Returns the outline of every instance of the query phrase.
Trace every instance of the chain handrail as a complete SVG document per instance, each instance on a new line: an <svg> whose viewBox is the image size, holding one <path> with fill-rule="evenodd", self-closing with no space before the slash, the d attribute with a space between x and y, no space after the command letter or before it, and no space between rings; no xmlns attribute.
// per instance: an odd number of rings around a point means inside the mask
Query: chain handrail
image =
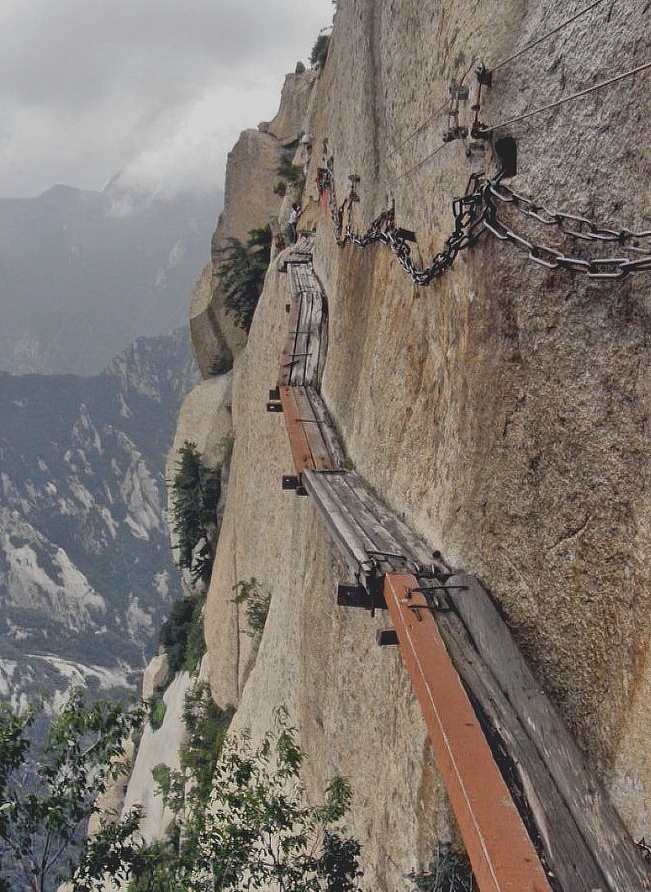
<svg viewBox="0 0 651 892"><path fill-rule="evenodd" d="M484 191L486 182L483 174L474 174L470 177L465 195L453 200L454 230L446 240L443 249L437 253L427 267L421 267L411 258L411 247L395 223L395 211L393 207L387 209L377 216L362 235L352 230L352 209L358 199L353 189L341 206L337 206L333 173L330 165L319 170L317 184L320 194L325 194L337 243L342 248L347 242L363 248L375 242L387 244L396 256L399 263L417 285L426 285L443 274L453 263L458 253L476 243L485 230L484 221Z"/></svg>
<svg viewBox="0 0 651 892"><path fill-rule="evenodd" d="M364 248L378 241L389 246L400 264L416 285L424 286L443 275L452 265L460 252L474 245L486 231L526 252L528 259L550 270L562 269L602 280L622 278L630 273L651 271L651 247L642 247L640 242L651 241L651 230L635 231L624 227L618 230L602 226L585 216L551 210L514 190L502 182L504 172L488 179L483 172L471 175L464 195L453 200L454 229L428 266L422 268L411 258L411 247L396 225L394 207L384 210L361 235L352 229L352 209L359 200L356 189L360 178L352 176L350 194L341 205L337 205L332 158L317 173L317 185L320 195L325 195L337 244L342 248L348 243ZM516 232L498 217L499 204L508 204L539 224L555 228L565 236L586 242L615 244L622 250L639 256L632 258L628 255L590 258L577 257L545 244L535 242Z"/></svg>

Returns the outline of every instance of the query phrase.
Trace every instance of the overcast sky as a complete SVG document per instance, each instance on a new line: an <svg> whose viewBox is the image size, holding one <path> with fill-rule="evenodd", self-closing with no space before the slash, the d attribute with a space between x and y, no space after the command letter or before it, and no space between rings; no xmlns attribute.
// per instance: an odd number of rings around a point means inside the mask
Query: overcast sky
<svg viewBox="0 0 651 892"><path fill-rule="evenodd" d="M331 24L334 6L329 0L13 0L0 0L0 196L35 196L57 182L98 191L118 172L150 188L223 185L225 158L240 131L276 115L283 78L301 60L306 64L320 30Z"/></svg>

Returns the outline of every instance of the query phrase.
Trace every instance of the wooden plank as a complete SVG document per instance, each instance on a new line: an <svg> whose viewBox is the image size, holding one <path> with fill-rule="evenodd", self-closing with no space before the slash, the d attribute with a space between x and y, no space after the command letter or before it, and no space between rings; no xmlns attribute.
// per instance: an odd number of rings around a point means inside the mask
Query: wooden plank
<svg viewBox="0 0 651 892"><path fill-rule="evenodd" d="M313 410L305 388L292 388L295 403L299 422L303 428L305 436L310 448L312 459L311 467L315 469L333 469L334 465L325 440L322 434L320 425Z"/></svg>
<svg viewBox="0 0 651 892"><path fill-rule="evenodd" d="M318 375L320 364L322 317L322 303L320 293L316 294L312 290L311 294L312 308L308 330L309 355L306 359L305 385L318 385Z"/></svg>
<svg viewBox="0 0 651 892"><path fill-rule="evenodd" d="M372 489L357 472L353 471L348 474L348 484L353 491L358 492L359 496L379 520L400 546L399 550L406 554L413 560L425 566L432 565L432 549L409 528L397 515L383 503ZM436 560L437 567L444 570L448 569L441 561Z"/></svg>
<svg viewBox="0 0 651 892"><path fill-rule="evenodd" d="M279 389L285 423L287 429L294 465L297 475L301 475L304 469L313 467L312 452L303 425L301 425L295 400L295 388L280 386Z"/></svg>
<svg viewBox="0 0 651 892"><path fill-rule="evenodd" d="M456 612L435 612L435 621L455 668L493 731L494 739L498 738L509 758L505 778L513 793L509 768L515 769L549 867L564 892L607 892L606 880L555 783L536 746L527 733L519 717L502 689L477 652L464 624ZM420 580L422 585L427 585L427 580Z"/></svg>
<svg viewBox="0 0 651 892"><path fill-rule="evenodd" d="M307 491L318 510L335 543L352 571L353 575L357 575L361 571L365 573L370 571L371 567L367 557L366 548L371 545L357 526L354 519L346 514L345 510L334 501L331 492L327 486L328 479L331 475L326 475L311 471L305 471L302 478Z"/></svg>
<svg viewBox="0 0 651 892"><path fill-rule="evenodd" d="M468 585L468 591L460 593L451 592L450 597L469 631L478 652L523 720L525 729L537 747L582 834L586 840L612 892L648 892L651 888L651 879L638 850L601 786L588 771L584 758L551 704L541 691L496 609L475 578L459 574L449 580L449 585Z"/></svg>
<svg viewBox="0 0 651 892"><path fill-rule="evenodd" d="M378 553L401 554L400 545L365 505L363 499L363 492L353 490L349 484L349 473L328 479L328 485L338 503L345 505L349 513L355 517L356 521L364 531L369 541L373 543L372 551L379 554L369 554L369 558L380 561L382 556ZM393 567L397 566L397 561L393 558L388 564Z"/></svg>
<svg viewBox="0 0 651 892"><path fill-rule="evenodd" d="M298 302L293 299L291 305L288 321L288 335L282 350L280 362L280 368L278 382L281 385L289 385L291 380L291 375L293 366L292 359L296 350L295 339L295 333L297 325L298 315Z"/></svg>
<svg viewBox="0 0 651 892"><path fill-rule="evenodd" d="M458 675L451 662L432 615L420 595L421 609L413 609L406 598L407 592L418 586L414 576L390 574L385 579L384 594L398 638L400 648L425 720L441 774L481 892L551 892L549 882L498 768Z"/></svg>
<svg viewBox="0 0 651 892"><path fill-rule="evenodd" d="M316 418L319 420L323 437L326 441L334 468L340 468L343 466L344 458L338 436L333 424L329 416L324 402L318 390L313 386L306 386L306 393L311 405Z"/></svg>

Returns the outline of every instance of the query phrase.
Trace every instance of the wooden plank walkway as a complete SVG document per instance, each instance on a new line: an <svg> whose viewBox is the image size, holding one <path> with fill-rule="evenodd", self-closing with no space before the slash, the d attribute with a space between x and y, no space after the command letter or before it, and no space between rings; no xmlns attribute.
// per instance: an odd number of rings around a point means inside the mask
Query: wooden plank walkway
<svg viewBox="0 0 651 892"><path fill-rule="evenodd" d="M411 533L405 536L397 523L391 531L385 521L387 510L378 510L379 501L357 472L342 471L336 474L303 473L303 481L306 489L341 552L345 556L352 574L363 583L369 574L386 573L398 567L413 572L424 563L431 561L431 549Z"/></svg>
<svg viewBox="0 0 651 892"><path fill-rule="evenodd" d="M451 638L450 622L444 630L448 617L459 616L476 652L475 664L484 666L483 684L487 689L481 701L486 716L507 747L517 767L550 861L563 889L569 892L601 888L618 892L638 892L651 888L649 876L635 845L602 787L588 771L585 760L550 702L541 691L498 612L476 579L464 574L448 579L448 586L466 586L464 592L452 587L447 595L456 613L436 616L445 639ZM473 694L480 683L472 672ZM450 650L459 650L450 639ZM472 677L468 673L465 682L470 683Z"/></svg>
<svg viewBox="0 0 651 892"><path fill-rule="evenodd" d="M316 416L305 387L297 387L279 386L279 392L296 472L299 477L305 469L329 469L334 467L333 458L328 447L328 442L321 431L326 424Z"/></svg>
<svg viewBox="0 0 651 892"><path fill-rule="evenodd" d="M482 587L473 577L453 576L443 585L431 575L445 571L439 560L432 565L431 551L403 522L389 511L356 472L324 473L306 471L303 476L304 485L355 579L370 589L379 575L395 572L409 572L419 577L419 586L438 588L437 599L455 609L436 612L436 623L455 667L473 696L498 746L503 746L516 773L510 788L531 817L532 829L549 866L564 892L639 892L648 888L648 878L637 849L600 786L588 774L583 760L556 713L535 682L501 618ZM428 576L418 576L423 567L429 568Z"/></svg>
<svg viewBox="0 0 651 892"><path fill-rule="evenodd" d="M366 589L365 605L377 606L376 592L381 590L396 627L397 638L422 708L439 764L481 892L636 892L651 892L651 879L640 854L601 787L590 776L579 751L529 671L498 612L476 579L464 575L452 576L440 557L391 511L356 472L344 471L342 449L317 388L326 345L323 305L315 293L321 286L302 256L287 263L292 294L289 337L283 356L279 389L297 474L358 584Z"/></svg>
<svg viewBox="0 0 651 892"><path fill-rule="evenodd" d="M309 264L292 264L288 267L292 300L290 313L288 338L282 353L278 384L289 386L318 386L323 361L324 345L324 303L321 287Z"/></svg>

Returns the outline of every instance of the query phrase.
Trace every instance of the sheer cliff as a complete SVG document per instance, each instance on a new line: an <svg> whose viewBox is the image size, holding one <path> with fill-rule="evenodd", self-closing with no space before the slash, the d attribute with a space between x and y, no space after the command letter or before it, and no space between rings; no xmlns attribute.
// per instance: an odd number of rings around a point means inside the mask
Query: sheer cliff
<svg viewBox="0 0 651 892"><path fill-rule="evenodd" d="M398 514L454 567L477 575L500 606L541 687L549 694L636 839L651 834L651 765L646 745L650 729L649 582L650 515L648 418L650 408L648 270L626 271L612 262L628 236L609 242L608 230L648 231L651 217L648 188L649 148L641 123L648 112L647 72L628 74L648 61L650 10L639 5L597 4L575 20L563 2L411 3L340 0L323 71L291 75L284 100L301 92L281 138L271 125L244 134L230 160L224 211L216 242L288 213L272 189L281 148L297 138L295 162L306 166L303 225L316 230L315 266L328 301L328 350L321 390L351 463ZM191 327L204 372L225 347L235 356L231 396L214 399L209 389L199 411L207 436L220 443L232 416L233 452L225 510L205 615L207 654L202 670L219 705L236 704L235 725L263 735L278 704L287 707L307 754L307 781L314 792L336 771L350 777L355 796L350 824L362 844L366 889L401 889L407 872L427 862L436 840L453 838L456 831L400 654L375 645L374 631L387 621L335 606L335 584L348 575L311 503L281 489L281 477L292 469L282 418L264 411L269 389L275 387L287 325L287 281L273 259L248 339L227 333L219 295L206 276ZM386 243L337 246L328 209L318 210L317 169L329 169L340 201L355 189L346 223L363 233L380 212L392 208L399 226L416 234L410 255L427 265L454 229L452 198L463 194L471 174L495 176L504 160L503 136L512 139L508 187L531 200L510 200L475 244L464 246L449 268L425 287L414 282ZM254 576L271 595L270 613L260 642L249 639L232 587ZM494 71L477 100L477 68Z"/></svg>

